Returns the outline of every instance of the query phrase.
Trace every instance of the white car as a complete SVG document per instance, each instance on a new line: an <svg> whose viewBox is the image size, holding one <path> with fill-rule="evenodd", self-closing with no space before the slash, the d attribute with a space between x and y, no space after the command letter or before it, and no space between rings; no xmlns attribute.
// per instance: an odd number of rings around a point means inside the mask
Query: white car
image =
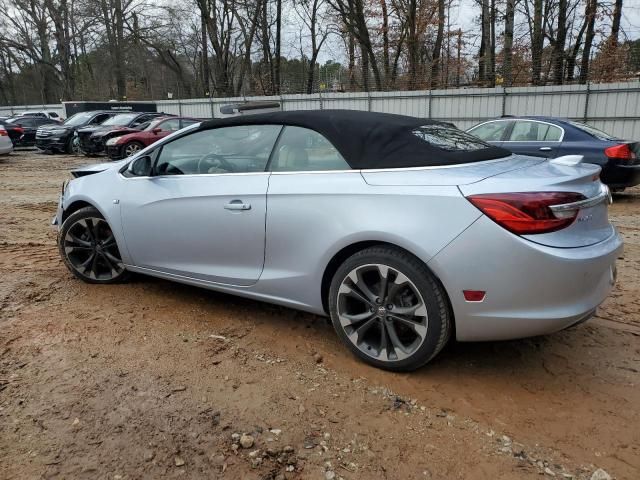
<svg viewBox="0 0 640 480"><path fill-rule="evenodd" d="M25 111L18 114L14 115L14 117L23 117L28 116L43 117L59 121L63 121L64 120L59 114L54 111L48 111L43 110L39 111Z"/></svg>
<svg viewBox="0 0 640 480"><path fill-rule="evenodd" d="M13 150L13 144L4 126L0 125L0 155L10 154Z"/></svg>

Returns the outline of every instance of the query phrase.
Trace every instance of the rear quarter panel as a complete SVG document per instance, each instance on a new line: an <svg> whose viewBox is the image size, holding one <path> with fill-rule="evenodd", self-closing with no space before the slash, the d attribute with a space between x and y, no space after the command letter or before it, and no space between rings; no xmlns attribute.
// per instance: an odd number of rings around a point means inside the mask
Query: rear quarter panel
<svg viewBox="0 0 640 480"><path fill-rule="evenodd" d="M265 267L257 286L262 294L278 296L283 295L296 300L297 306L320 314L324 313L321 295L321 283L326 266L335 255L346 247L360 242L369 241L391 243L409 251L425 263L479 217L481 213L462 197L456 186L369 186L358 171L313 173L273 173L270 178L267 200Z"/></svg>

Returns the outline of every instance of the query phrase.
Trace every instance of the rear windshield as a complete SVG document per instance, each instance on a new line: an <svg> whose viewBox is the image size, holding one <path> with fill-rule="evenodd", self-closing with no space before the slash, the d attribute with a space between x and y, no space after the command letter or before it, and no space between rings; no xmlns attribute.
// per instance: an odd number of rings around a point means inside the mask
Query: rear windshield
<svg viewBox="0 0 640 480"><path fill-rule="evenodd" d="M613 140L617 140L617 138L602 131L588 125L577 122L570 121L569 123L573 126L579 129L600 140L606 140L604 141Z"/></svg>
<svg viewBox="0 0 640 480"><path fill-rule="evenodd" d="M443 150L451 152L467 152L480 150L490 148L491 145L470 134L451 126L434 124L422 126L411 131L414 135L428 143Z"/></svg>

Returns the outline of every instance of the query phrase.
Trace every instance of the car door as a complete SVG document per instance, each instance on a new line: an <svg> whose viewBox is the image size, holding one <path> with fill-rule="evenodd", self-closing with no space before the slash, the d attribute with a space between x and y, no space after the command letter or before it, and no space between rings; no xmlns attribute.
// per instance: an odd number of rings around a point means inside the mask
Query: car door
<svg viewBox="0 0 640 480"><path fill-rule="evenodd" d="M488 121L475 126L469 129L468 132L486 142L496 146L502 146L502 142L506 137L513 122L512 120L501 120Z"/></svg>
<svg viewBox="0 0 640 480"><path fill-rule="evenodd" d="M517 154L542 157L553 158L559 150L564 132L562 128L547 122L532 120L517 119L514 123L509 133L508 138L504 141L502 146Z"/></svg>
<svg viewBox="0 0 640 480"><path fill-rule="evenodd" d="M256 125L227 127L191 132L162 145L156 152L151 175L122 178L126 184L120 200L123 231L128 252L135 266L167 274L211 282L246 286L255 283L262 272L264 261L266 198L269 174L265 168L281 127L274 125Z"/></svg>

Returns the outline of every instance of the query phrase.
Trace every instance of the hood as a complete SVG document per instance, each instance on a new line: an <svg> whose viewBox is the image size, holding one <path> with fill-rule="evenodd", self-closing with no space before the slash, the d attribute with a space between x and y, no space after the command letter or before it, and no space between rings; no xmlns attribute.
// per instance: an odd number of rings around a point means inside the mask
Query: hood
<svg viewBox="0 0 640 480"><path fill-rule="evenodd" d="M92 136L109 136L110 138L114 137L118 137L134 133L139 133L140 131L135 129L129 128L121 128L119 129L108 130L95 132Z"/></svg>
<svg viewBox="0 0 640 480"><path fill-rule="evenodd" d="M102 172L108 170L116 170L123 166L126 162L126 159L114 162L108 162L88 165L72 170L71 174L76 178Z"/></svg>

